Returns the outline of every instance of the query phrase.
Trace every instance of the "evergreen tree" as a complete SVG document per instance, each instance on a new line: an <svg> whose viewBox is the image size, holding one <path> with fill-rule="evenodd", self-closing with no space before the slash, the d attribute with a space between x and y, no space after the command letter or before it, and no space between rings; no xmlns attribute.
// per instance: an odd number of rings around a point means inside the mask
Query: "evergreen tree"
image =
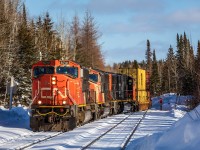
<svg viewBox="0 0 200 150"><path fill-rule="evenodd" d="M180 37L177 42L177 50L176 55L177 63L178 79L179 86L178 87L178 93L182 93L183 81L185 74L185 67L184 69L185 65L184 52L183 46L184 48L183 42L183 38L181 34Z"/></svg>
<svg viewBox="0 0 200 150"><path fill-rule="evenodd" d="M43 26L42 24L43 30L43 38L44 42L45 50L42 55L43 55L44 59L43 57L44 60L49 60L54 59L54 53L55 55L54 51L55 52L53 48L53 43L54 45L53 40L54 40L53 37L54 39L53 26L53 22L52 22L48 12L46 12L46 14L43 20Z"/></svg>
<svg viewBox="0 0 200 150"><path fill-rule="evenodd" d="M177 52L176 56L177 60L178 80L179 85L178 88L178 92L182 94L191 93L193 93L192 92L194 88L194 82L192 78L194 77L194 56L193 49L191 46L189 39L188 40L186 34L184 31L184 36L180 35L180 38L177 37ZM187 88L190 81L191 82L190 85L191 83L190 89L189 87L187 91L186 88L186 86Z"/></svg>
<svg viewBox="0 0 200 150"><path fill-rule="evenodd" d="M147 72L148 70L151 76L152 66L152 54L150 46L150 42L151 41L147 40L147 48L145 56L146 54L146 66Z"/></svg>
<svg viewBox="0 0 200 150"><path fill-rule="evenodd" d="M134 60L133 64L133 68L137 69L138 67L139 69L139 65L137 61L137 60Z"/></svg>
<svg viewBox="0 0 200 150"><path fill-rule="evenodd" d="M200 103L200 66L199 68L200 64L200 41L198 41L197 50L197 52L195 60L195 81L196 81L194 93L193 93L195 97L195 103L193 104L194 106L192 107L194 107L198 104Z"/></svg>
<svg viewBox="0 0 200 150"><path fill-rule="evenodd" d="M151 94L155 96L156 95L161 94L157 92L160 92L159 78L158 69L158 65L157 63L155 50L153 50L153 54L152 69L152 73L150 77L150 82L151 80L150 85L150 90Z"/></svg>
<svg viewBox="0 0 200 150"><path fill-rule="evenodd" d="M18 81L20 85L18 90L18 94L24 104L29 104L31 99L31 73L30 71L32 64L36 62L34 47L34 40L31 34L31 31L28 25L26 11L25 5L23 3L23 8L21 18L21 25L20 23L17 39L18 37L19 48L16 60L19 64L13 71L15 71L16 76L16 80Z"/></svg>
<svg viewBox="0 0 200 150"><path fill-rule="evenodd" d="M177 92L178 85L177 80L178 80L177 63L174 53L172 46L170 45L165 63L165 65L163 69L163 81L162 85L164 88L166 92Z"/></svg>

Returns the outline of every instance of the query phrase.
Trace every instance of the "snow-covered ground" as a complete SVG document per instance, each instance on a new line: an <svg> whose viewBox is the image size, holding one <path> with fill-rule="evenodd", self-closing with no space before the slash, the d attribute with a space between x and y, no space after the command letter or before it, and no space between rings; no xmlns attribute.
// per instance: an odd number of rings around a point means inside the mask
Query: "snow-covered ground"
<svg viewBox="0 0 200 150"><path fill-rule="evenodd" d="M185 100L190 98L185 96L177 97L174 93L169 93L152 99L152 108L147 113L137 130L131 138L129 143L126 149L145 150L151 150L186 149L198 149L200 146L200 106L193 110L187 113L187 109ZM122 120L127 117L124 123L117 127L94 145L91 149L120 149L120 146L125 138L133 128L133 123L137 121L142 112L138 112L128 117L126 114L120 114L115 116L111 116L85 125L68 132L44 142L39 143L28 148L29 149L78 149L90 142L94 138L101 134ZM33 133L29 127L29 112L27 108L19 107L15 107L10 111L0 106L0 149L13 149L22 147L27 144L28 146L30 142L36 143L46 138L51 137L60 133L50 132ZM160 110L159 99L161 96L163 100L163 110Z"/></svg>
<svg viewBox="0 0 200 150"><path fill-rule="evenodd" d="M187 100L191 97L184 96L178 97L168 94L170 95L163 95L162 97L165 101L164 105L164 109L166 109L170 108L171 112L174 116L175 117L180 117L180 119L167 130L163 132L152 134L154 135L147 136L142 139L140 143L139 141L134 148L131 149L144 150L146 149L151 150L188 150L188 149L192 150L196 150L200 148L200 105L193 110L189 112L185 112L187 109L185 105L186 101L184 100ZM157 106L156 101L158 102L159 98L153 100L155 106L156 104ZM180 105L176 105L175 103L176 102ZM128 146L132 147L131 145Z"/></svg>

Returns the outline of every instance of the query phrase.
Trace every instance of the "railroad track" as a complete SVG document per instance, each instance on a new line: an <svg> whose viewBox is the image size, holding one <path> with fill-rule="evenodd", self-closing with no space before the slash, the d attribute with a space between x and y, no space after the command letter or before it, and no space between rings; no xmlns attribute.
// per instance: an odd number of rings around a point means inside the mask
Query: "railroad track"
<svg viewBox="0 0 200 150"><path fill-rule="evenodd" d="M122 124L125 120L131 116L132 114L129 115L122 120L114 126L104 133L102 134L98 137L90 142L90 143L80 149L82 150L91 149L89 148L93 149L92 146L93 145L106 135L113 130L118 126ZM126 138L126 139L122 144L120 148L122 150L124 150L129 142L131 138L136 131L138 127L139 126L146 115L147 113L147 112L146 110L140 119L139 117L139 119L135 126L131 132Z"/></svg>
<svg viewBox="0 0 200 150"><path fill-rule="evenodd" d="M101 138L111 131L115 128L125 120L131 115L132 115L132 113L126 117L118 123L111 128L107 131L105 132L97 138L95 139L91 142L82 148L82 150L84 150L88 148Z"/></svg>
<svg viewBox="0 0 200 150"><path fill-rule="evenodd" d="M134 129L131 133L127 138L127 139L122 146L121 149L124 150L129 142L131 138L136 131L138 127L141 123L142 121L145 117L147 113L147 112L146 110L144 114L137 124Z"/></svg>
<svg viewBox="0 0 200 150"><path fill-rule="evenodd" d="M78 147L83 150L93 148L96 143L102 139L107 137L108 138L109 134L114 133L118 130L122 133L122 135L118 135L120 133L116 133L119 137L123 136L124 134L124 139L120 141L121 145L119 149L125 149L130 140L134 133L136 131L142 120L145 116L147 112L141 112L131 113L117 121L119 119L115 119L114 118L115 122L109 121L109 118L107 118L109 123L106 123L108 121L106 120L101 120L101 122L105 122L103 123L108 125L103 126L102 124L99 124L98 131L95 133L99 132L97 136L97 134L93 134L91 130L87 130L88 128L92 130L94 130L92 124L85 127L83 126L86 130L81 130L80 133L82 134L75 134L75 136L70 136L70 133L66 132L65 133L59 132L53 132L55 133L47 132L42 132L34 133L34 134L19 138L20 139L10 141L5 143L5 147L4 145L0 145L0 149L30 149L42 144L45 148L45 145L48 146L48 141L52 141L57 139L55 138L59 138L65 140L66 138L66 142L69 142L69 143L65 143L67 148L72 144L71 146L76 146L78 149ZM70 142L70 138L74 140L74 139L78 139L74 141L78 142L76 143L70 143ZM85 145L76 145L81 143L81 142L87 144ZM73 132L76 132L80 129L78 128ZM90 133L91 131L91 135L89 135Z"/></svg>
<svg viewBox="0 0 200 150"><path fill-rule="evenodd" d="M0 145L0 149L11 149L22 150L30 147L34 145L45 141L52 138L60 135L64 133L60 132L56 132L58 133L52 132L54 133L48 132L37 132L39 133L34 133L29 135L18 137L18 139L9 140L9 141L4 143Z"/></svg>
<svg viewBox="0 0 200 150"><path fill-rule="evenodd" d="M50 136L43 139L39 139L39 140L32 143L30 143L26 145L19 148L21 150L23 150L30 147L34 145L48 140L55 137L60 135L64 133L61 132L58 132L58 133L54 135L50 135Z"/></svg>

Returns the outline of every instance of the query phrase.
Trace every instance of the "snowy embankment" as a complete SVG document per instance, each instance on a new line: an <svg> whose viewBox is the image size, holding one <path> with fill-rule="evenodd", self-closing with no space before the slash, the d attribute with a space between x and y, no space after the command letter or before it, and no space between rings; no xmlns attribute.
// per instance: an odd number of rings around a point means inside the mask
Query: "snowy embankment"
<svg viewBox="0 0 200 150"><path fill-rule="evenodd" d="M10 110L10 111L0 106L0 144L17 138L31 134L32 132L29 127L29 120L28 109L21 107L15 107Z"/></svg>
<svg viewBox="0 0 200 150"><path fill-rule="evenodd" d="M175 96L171 95L164 96L163 94L162 98L165 100L164 109L169 108L171 109L171 114L175 117L180 117L181 119L176 122L171 128L163 132L158 133L142 138L134 147L130 143L129 148L131 149L144 150L148 149L149 150L161 150L159 149L166 150L186 150L191 149L191 150L195 149L199 149L200 145L200 115L200 105L193 110L187 113L185 112L186 108L185 105L175 105L175 102L177 102L177 98ZM180 104L184 104L187 97L181 97L178 103ZM154 105L157 105L156 102L159 99L153 99Z"/></svg>

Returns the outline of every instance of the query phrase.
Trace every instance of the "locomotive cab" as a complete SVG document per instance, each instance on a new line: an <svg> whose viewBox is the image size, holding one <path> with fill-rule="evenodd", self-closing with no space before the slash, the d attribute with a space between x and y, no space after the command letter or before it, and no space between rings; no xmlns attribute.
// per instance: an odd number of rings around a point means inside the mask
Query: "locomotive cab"
<svg viewBox="0 0 200 150"><path fill-rule="evenodd" d="M62 130L65 131L74 128L79 121L79 117L83 123L85 119L84 113L78 115L78 106L82 106L86 105L89 89L88 91L89 86L87 81L88 79L88 71L80 66L80 65L72 61L65 61L53 60L51 61L41 61L33 65L32 70L32 102L31 106L32 114L30 118L30 127L35 131L39 131L54 130L58 131Z"/></svg>

